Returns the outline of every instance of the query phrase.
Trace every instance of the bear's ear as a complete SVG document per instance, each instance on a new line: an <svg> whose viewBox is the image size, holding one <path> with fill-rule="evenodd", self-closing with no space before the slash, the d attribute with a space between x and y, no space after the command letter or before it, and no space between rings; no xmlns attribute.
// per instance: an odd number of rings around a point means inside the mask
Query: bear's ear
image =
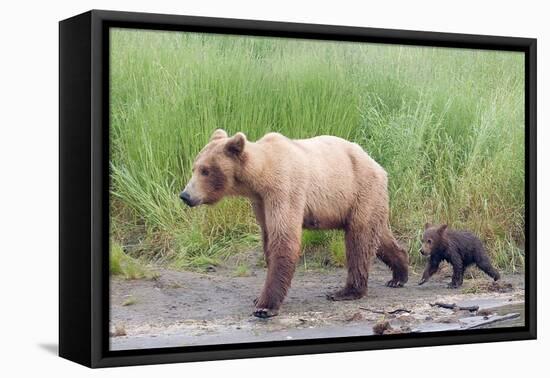
<svg viewBox="0 0 550 378"><path fill-rule="evenodd" d="M444 224L440 226L438 230L439 234L442 235L447 229L447 224Z"/></svg>
<svg viewBox="0 0 550 378"><path fill-rule="evenodd" d="M425 222L424 229L426 230L431 227L431 224L427 222L426 224Z"/></svg>
<svg viewBox="0 0 550 378"><path fill-rule="evenodd" d="M246 138L245 134L238 132L232 137L228 140L226 145L225 146L225 152L230 156L235 157L240 155L243 151L245 146Z"/></svg>
<svg viewBox="0 0 550 378"><path fill-rule="evenodd" d="M219 129L215 130L210 139L210 141L212 141L218 139L227 138L228 136L228 134L222 129Z"/></svg>

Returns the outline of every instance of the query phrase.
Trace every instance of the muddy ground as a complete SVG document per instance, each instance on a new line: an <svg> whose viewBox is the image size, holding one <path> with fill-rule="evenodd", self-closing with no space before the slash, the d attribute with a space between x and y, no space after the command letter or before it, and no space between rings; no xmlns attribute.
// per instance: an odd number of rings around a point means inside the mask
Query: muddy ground
<svg viewBox="0 0 550 378"><path fill-rule="evenodd" d="M238 276L234 265L229 263L206 272L193 272L158 269L159 277L153 280L124 280L113 278L111 284L111 350L180 346L364 335L372 335L374 326L384 320L392 327L384 333L423 332L446 330L456 330L479 326L489 321L498 320L500 315L519 314L515 320L496 322L493 326L523 325L524 281L521 274L504 274L500 285L492 285L490 279L474 269L465 276L464 286L460 289L449 289L445 286L450 280L451 269L444 267L426 284L417 286L421 272L411 272L409 283L403 288L393 289L383 285L392 275L382 263L375 262L370 276L368 296L358 301L334 302L326 299L324 294L342 287L346 274L345 269L305 269L302 265L297 271L279 316L266 320L252 317L253 299L259 294L266 274L265 268L256 263L250 266L245 277ZM435 302L480 307L480 311L456 310L432 306Z"/></svg>

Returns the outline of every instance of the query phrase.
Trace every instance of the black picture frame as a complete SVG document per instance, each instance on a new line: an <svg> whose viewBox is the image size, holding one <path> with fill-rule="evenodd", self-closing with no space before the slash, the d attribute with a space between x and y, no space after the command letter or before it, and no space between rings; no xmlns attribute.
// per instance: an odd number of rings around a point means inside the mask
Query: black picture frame
<svg viewBox="0 0 550 378"><path fill-rule="evenodd" d="M241 358L395 348L535 339L537 334L536 297L536 39L320 25L261 21L92 10L59 23L59 181L60 224L59 230L59 356L90 367L100 367ZM525 279L526 314L524 327L481 329L467 331L301 340L119 351L109 351L109 271L108 264L109 242L109 114L109 59L109 31L111 27L284 37L344 41L356 41L392 44L516 51L525 53L525 144L526 266Z"/></svg>

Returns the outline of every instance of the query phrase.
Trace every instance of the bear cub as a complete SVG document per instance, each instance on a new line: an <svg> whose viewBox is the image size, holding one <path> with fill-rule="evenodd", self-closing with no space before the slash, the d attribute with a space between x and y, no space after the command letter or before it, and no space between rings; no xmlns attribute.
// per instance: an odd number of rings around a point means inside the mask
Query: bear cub
<svg viewBox="0 0 550 378"><path fill-rule="evenodd" d="M452 282L447 286L450 288L457 288L462 285L464 272L467 267L474 264L480 269L491 277L496 281L500 279L500 275L492 265L487 255L483 244L479 238L469 231L455 230L448 229L447 224L439 225L431 225L426 222L424 233L422 239L422 246L420 252L425 256L429 257L428 263L420 280L419 285L424 284L438 269L441 261L446 261L452 265L453 269Z"/></svg>

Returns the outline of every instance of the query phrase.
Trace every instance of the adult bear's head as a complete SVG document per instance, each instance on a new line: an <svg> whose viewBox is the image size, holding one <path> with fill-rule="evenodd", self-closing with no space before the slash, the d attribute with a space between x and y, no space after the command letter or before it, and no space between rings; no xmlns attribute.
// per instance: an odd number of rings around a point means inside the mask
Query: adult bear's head
<svg viewBox="0 0 550 378"><path fill-rule="evenodd" d="M245 164L247 156L246 149L247 142L246 137L243 133L236 133L233 137L229 137L224 130L218 129L213 133L209 142L201 151L197 156L193 164L192 171L192 177L180 194L180 198L188 205L192 207L202 204L214 204L225 196L239 194L239 187L241 184L237 179Z"/></svg>

